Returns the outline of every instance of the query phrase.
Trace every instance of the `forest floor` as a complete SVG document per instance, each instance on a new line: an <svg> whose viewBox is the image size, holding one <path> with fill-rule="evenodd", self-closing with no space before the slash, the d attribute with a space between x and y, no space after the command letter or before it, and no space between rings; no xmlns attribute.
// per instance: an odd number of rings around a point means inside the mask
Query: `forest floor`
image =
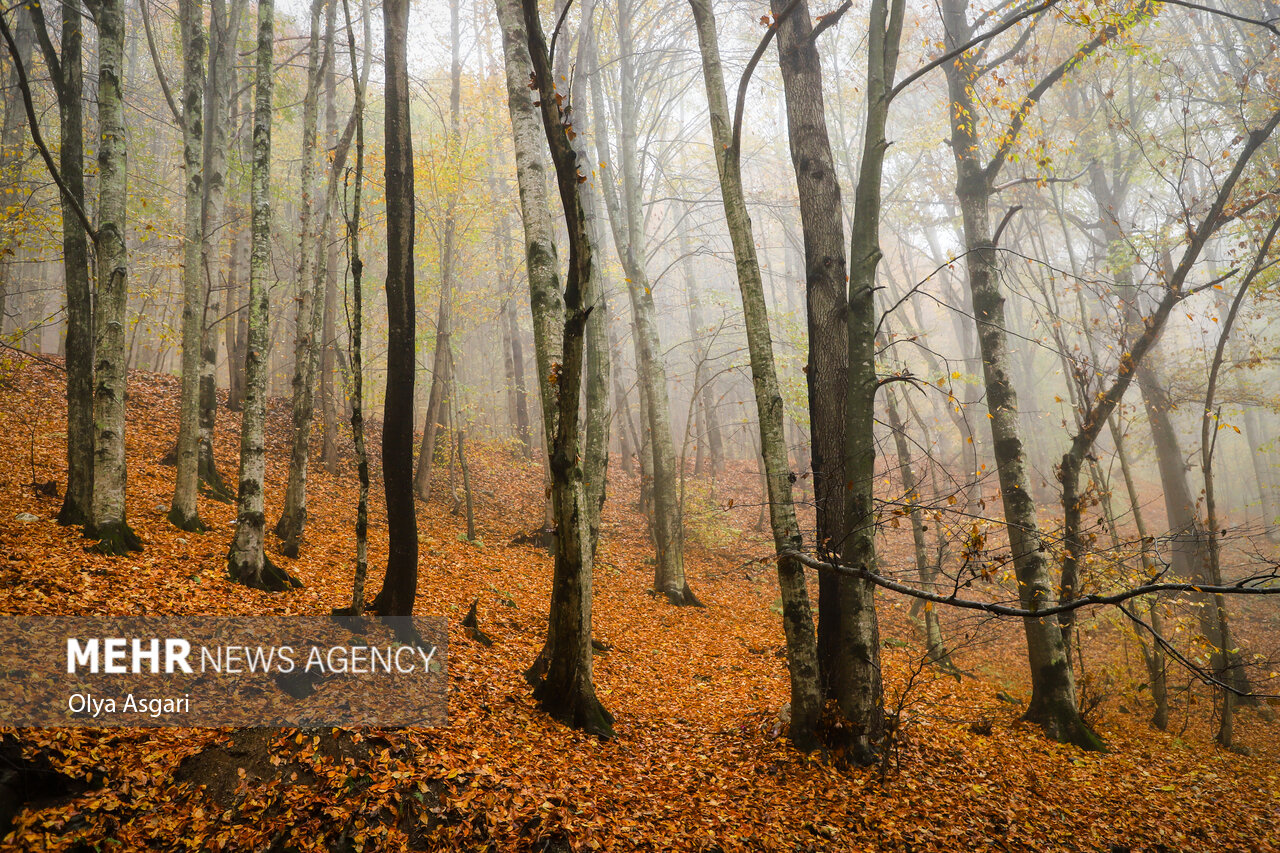
<svg viewBox="0 0 1280 853"><path fill-rule="evenodd" d="M29 729L4 731L0 764L41 765L79 783L47 787L18 813L0 848L18 850L863 850L1280 851L1280 725L1246 708L1237 727L1249 756L1214 747L1206 691L1177 691L1169 732L1152 730L1141 660L1116 623L1101 616L1088 625L1092 694L1103 699L1089 716L1111 751L1091 754L1050 742L1018 717L1028 695L1020 625L941 614L964 679L928 669L904 601L880 596L885 698L897 725L884 766L852 770L791 750L777 721L788 694L777 586L766 537L755 531L760 486L745 469L725 476L712 499L703 485L691 491L689 579L706 608L674 608L648 593L653 572L633 477L613 474L595 583L594 636L611 648L595 658L597 694L616 717L617 739L606 742L566 729L537 711L522 675L543 643L552 567L546 551L509 542L541 525L542 467L498 445L476 444L471 465L482 545L462 541L463 519L451 513L447 493L418 507L421 553L418 614L448 619L449 725L434 729L288 731L267 729ZM301 559L275 558L303 581L304 588L279 595L246 590L225 577L234 506L201 499L201 513L213 528L201 536L178 531L164 520L175 471L159 462L176 435L178 383L171 377L131 373L128 398L129 520L147 545L142 553L114 559L88 552L80 531L55 524L60 499L35 493L32 481L65 481L64 376L56 366L10 358L0 381L0 608L5 618L46 613L326 613L349 600L354 550L355 478L347 458L336 478L314 465L308 490L312 509ZM288 406L276 400L269 421L267 515L273 524L285 488ZM387 542L379 479L371 499L370 590L378 590ZM235 480L238 415L219 412L217 459L224 478ZM491 648L469 640L459 622L474 600ZM1259 612L1241 620L1245 634L1276 625ZM904 542L890 538L885 561L909 560Z"/></svg>

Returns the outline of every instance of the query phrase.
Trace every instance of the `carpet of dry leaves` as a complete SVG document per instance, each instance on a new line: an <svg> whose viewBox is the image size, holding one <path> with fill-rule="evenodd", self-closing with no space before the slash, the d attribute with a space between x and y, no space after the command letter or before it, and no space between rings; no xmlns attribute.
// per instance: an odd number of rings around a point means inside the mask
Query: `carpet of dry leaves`
<svg viewBox="0 0 1280 853"><path fill-rule="evenodd" d="M421 567L419 611L449 619L449 727L417 730L19 730L23 751L91 784L87 791L29 804L0 848L20 850L1022 850L1280 850L1280 726L1246 709L1239 725L1249 757L1212 746L1204 692L1179 693L1168 734L1150 729L1139 658L1104 621L1092 628L1094 656L1112 691L1093 716L1112 752L1094 755L1049 742L1017 717L1027 691L1018 626L942 614L966 677L960 682L921 665L922 652L902 602L881 598L886 700L898 720L895 745L885 766L852 771L792 752L776 730L787 687L776 586L765 540L756 531L759 481L745 470L730 474L691 516L690 580L706 609L673 608L648 594L652 570L642 522L634 509L635 479L615 472L595 582L596 681L601 700L617 716L617 739L608 743L564 729L539 713L521 676L542 642L552 564L544 551L509 541L541 523L542 467L497 445L476 444L471 466L482 545L464 542L444 485L430 504L419 504ZM53 522L61 501L34 493L30 482L65 479L64 377L57 366L10 357L0 381L0 601L4 614L133 612L324 613L348 600L354 554L355 478L348 459L336 478L317 468L310 479L311 516L301 559L283 562L306 586L283 595L246 591L224 576L234 507L202 499L201 513L213 528L201 536L176 531L164 519L174 474L159 461L176 434L178 385L174 378L132 373L129 388L129 518L147 545L143 553L115 559L89 553L79 532ZM288 428L285 404L275 400L269 422L268 509L272 522L284 490ZM380 484L375 482L371 512L371 588L377 590L386 544ZM223 475L235 481L237 415L221 411L216 455ZM469 640L458 623L474 599L492 648Z"/></svg>

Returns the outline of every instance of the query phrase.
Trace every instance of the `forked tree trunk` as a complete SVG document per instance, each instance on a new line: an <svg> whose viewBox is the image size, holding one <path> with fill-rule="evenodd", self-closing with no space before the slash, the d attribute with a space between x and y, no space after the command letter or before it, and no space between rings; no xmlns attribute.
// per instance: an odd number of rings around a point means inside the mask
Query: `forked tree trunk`
<svg viewBox="0 0 1280 853"><path fill-rule="evenodd" d="M127 524L125 501L127 478L125 443L125 399L127 379L125 336L128 280L128 262L126 242L127 180L127 146L123 96L125 0L100 0L95 9L98 32L98 60L99 192L97 266L98 278L95 325L94 430L94 468L91 519L85 530L87 537L98 539L97 550L114 556L141 549L141 541Z"/></svg>
<svg viewBox="0 0 1280 853"><path fill-rule="evenodd" d="M176 482L168 518L177 528L187 531L204 531L205 525L198 513L200 382L206 296L201 265L201 251L203 244L202 212L204 171L203 154L204 131L205 37L202 0L180 0L180 13L184 76L181 109L185 187L183 230L183 284L181 388Z"/></svg>
<svg viewBox="0 0 1280 853"><path fill-rule="evenodd" d="M848 565L874 566L874 519L872 505L874 448L871 428L875 393L873 283L879 252L874 220L878 216L884 116L888 101L886 69L893 69L897 51L893 27L900 27L901 12L891 17L883 3L876 3L870 27L869 80L877 93L870 97L864 158L870 152L855 202L855 278L847 277L840 194L826 124L821 67L807 4L800 0L788 16L784 0L771 3L778 22L778 50L785 95L791 155L797 180L805 248L809 334L808 385L819 553L836 554ZM878 631L872 587L863 580L826 572L819 580L818 651L825 697L835 702L839 717L831 729L832 745L843 758L861 763L874 759L884 731Z"/></svg>
<svg viewBox="0 0 1280 853"><path fill-rule="evenodd" d="M770 522L778 561L778 575L783 604L783 621L790 676L791 719L790 738L796 747L805 752L819 747L818 725L822 702L814 626L803 566L789 553L802 547L802 539L795 512L783 417L784 408L776 372L766 299L741 177L739 151L732 143L731 124L711 0L691 0L700 48L723 204L734 251L737 275L743 307L767 489Z"/></svg>
<svg viewBox="0 0 1280 853"><path fill-rule="evenodd" d="M520 5L514 0L498 0L498 15L503 31L509 100L516 143L522 203L533 188L525 184L530 177L542 174L539 142L530 135L532 114L528 83L536 84L545 138L551 150L570 240L570 261L564 294L561 333L563 360L554 384L546 373L539 377L544 399L555 398L554 419L546 422L551 451L552 499L558 532L547 640L543 650L526 676L541 707L559 721L599 736L611 738L613 717L596 698L592 675L592 556L591 527L587 523L582 468L579 456L579 406L588 311L583 299L583 288L591 279L592 251L579 194L577 159L567 135L555 94L548 54L535 0ZM544 247L550 244L549 218L525 219L535 325L548 319L539 309L534 283L536 264L547 260ZM555 280L540 268L538 289Z"/></svg>
<svg viewBox="0 0 1280 853"><path fill-rule="evenodd" d="M241 429L237 524L228 555L229 575L238 582L259 589L278 591L302 584L268 560L264 548L265 520L265 423L267 368L270 344L268 277L270 272L271 234L270 170L273 80L274 0L257 0L258 17L252 171L251 175L252 243L249 280L248 327L245 368L245 394Z"/></svg>

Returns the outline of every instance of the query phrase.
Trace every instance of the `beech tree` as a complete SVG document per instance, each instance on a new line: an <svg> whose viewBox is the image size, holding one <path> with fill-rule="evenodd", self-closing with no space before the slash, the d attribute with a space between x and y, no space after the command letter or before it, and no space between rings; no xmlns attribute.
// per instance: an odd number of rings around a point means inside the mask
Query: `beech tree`
<svg viewBox="0 0 1280 853"><path fill-rule="evenodd" d="M199 475L199 430L202 354L207 294L202 268L204 183L205 51L204 7L200 0L184 0L180 5L180 21L183 40L183 89L179 116L182 128L185 177L183 240L182 385L177 453L177 478L168 518L175 526L187 531L202 531L205 527L197 508L197 491Z"/></svg>
<svg viewBox="0 0 1280 853"><path fill-rule="evenodd" d="M268 280L271 249L271 224L270 176L271 166L274 26L274 0L257 0L258 19L254 97L252 181L251 195L252 221L252 251L250 261L248 336L245 367L245 396L240 439L240 457L236 528L228 556L229 575L242 584L275 592L302 584L275 564L265 554L265 452L266 366L270 344Z"/></svg>
<svg viewBox="0 0 1280 853"><path fill-rule="evenodd" d="M392 0L384 3L383 14L386 55L385 182L387 198L387 234L388 266L385 286L388 310L388 348L387 381L382 444L383 474L388 520L389 549L384 585L370 607L403 634L413 634L411 621L418 583L418 537L413 492L413 407L415 371L415 320L413 251L415 214L413 189L414 185L407 54L409 0Z"/></svg>

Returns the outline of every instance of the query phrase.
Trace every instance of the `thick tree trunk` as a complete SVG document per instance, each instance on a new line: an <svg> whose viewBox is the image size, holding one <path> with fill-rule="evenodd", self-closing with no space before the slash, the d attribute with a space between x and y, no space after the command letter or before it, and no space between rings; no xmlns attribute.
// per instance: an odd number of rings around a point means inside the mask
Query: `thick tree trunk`
<svg viewBox="0 0 1280 853"><path fill-rule="evenodd" d="M883 155L883 112L868 122L867 147L877 162L869 162L855 204L862 230L855 235L858 280L847 279L840 195L826 125L821 70L807 4L801 0L786 17L784 0L772 1L778 23L778 50L786 103L791 155L796 175L805 248L809 335L808 384L817 526L817 549L852 565L874 565L874 515L872 499L874 456L872 425L876 381L874 369L874 271L879 252L872 220L878 216L880 159ZM855 578L828 573L819 578L818 652L825 697L835 701L840 719L831 729L834 747L848 759L862 763L873 759L884 731L879 664L879 638L871 585ZM878 45L870 78L891 66L886 42L887 10L880 3L870 30ZM880 108L887 111L887 87Z"/></svg>
<svg viewBox="0 0 1280 853"><path fill-rule="evenodd" d="M274 0L257 0L258 17L252 171L251 177L252 239L249 282L248 327L245 368L245 393L241 431L237 523L228 558L229 575L238 582L259 589L278 591L301 585L296 579L273 564L265 555L265 423L267 368L270 345L268 276L270 272L271 238L271 209L270 186L274 27Z"/></svg>
<svg viewBox="0 0 1280 853"><path fill-rule="evenodd" d="M125 399L127 379L125 337L128 279L128 262L126 242L127 178L127 146L123 96L125 0L101 0L95 8L98 31L98 57L99 193L97 265L98 279L95 325L94 468L91 517L85 535L99 540L96 549L114 556L141 549L141 542L127 523L125 501L127 477L125 445Z"/></svg>
<svg viewBox="0 0 1280 853"><path fill-rule="evenodd" d="M185 203L183 225L183 288L180 416L176 460L177 470L175 487L168 518L179 529L199 532L207 528L198 513L200 388L205 307L208 291L204 284L201 263L203 240L202 204L204 199L205 37L203 0L180 0L180 15L184 74L181 115L185 177Z"/></svg>
<svg viewBox="0 0 1280 853"><path fill-rule="evenodd" d="M386 55L385 184L387 196L387 258L386 296L388 316L387 379L382 446L383 471L389 535L388 561L384 585L371 607L403 634L413 631L411 621L418 580L418 541L412 477L415 363L414 242L415 228L414 181L407 57L409 0L386 0L383 9Z"/></svg>
<svg viewBox="0 0 1280 853"><path fill-rule="evenodd" d="M791 717L790 737L795 747L806 752L819 746L818 725L822 702L816 640L804 569L790 553L803 545L792 498L792 480L784 431L783 403L777 377L766 301L740 171L740 152L731 143L731 125L716 32L710 0L691 0L701 50L702 64L723 203L733 246L746 327L771 525L776 550L790 675Z"/></svg>
<svg viewBox="0 0 1280 853"><path fill-rule="evenodd" d="M283 512L273 532L283 540L282 552L289 557L297 557L307 518L306 491L312 422L314 418L314 393L324 299L320 289L325 276L323 270L317 272L321 228L316 215L317 164L316 157L319 96L325 70L322 62L321 13L325 0L312 0L307 82L303 105L303 123L298 287L300 291L296 319L292 408L293 439Z"/></svg>

